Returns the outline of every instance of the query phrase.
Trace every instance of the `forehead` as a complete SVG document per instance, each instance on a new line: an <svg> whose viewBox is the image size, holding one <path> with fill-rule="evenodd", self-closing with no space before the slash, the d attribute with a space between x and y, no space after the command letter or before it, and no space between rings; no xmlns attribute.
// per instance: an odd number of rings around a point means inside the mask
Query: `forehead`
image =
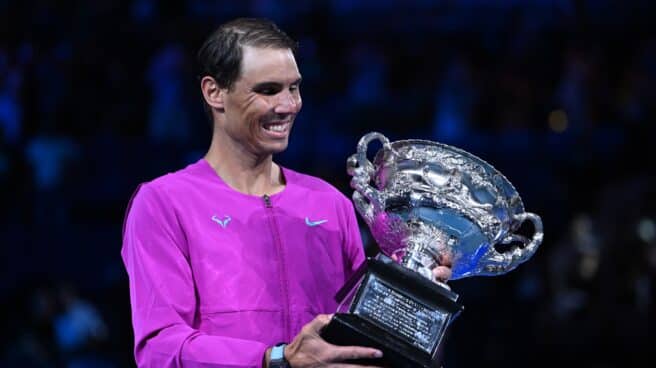
<svg viewBox="0 0 656 368"><path fill-rule="evenodd" d="M270 48L266 48L247 46L243 46L243 52L240 80L249 83L257 83L265 81L270 81L284 83L292 83L301 77L292 51L290 49Z"/></svg>

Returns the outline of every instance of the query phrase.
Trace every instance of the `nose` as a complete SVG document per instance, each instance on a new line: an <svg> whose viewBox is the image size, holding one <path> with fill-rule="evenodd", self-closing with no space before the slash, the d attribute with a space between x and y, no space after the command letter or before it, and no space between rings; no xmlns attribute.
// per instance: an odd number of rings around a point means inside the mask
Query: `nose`
<svg viewBox="0 0 656 368"><path fill-rule="evenodd" d="M292 92L287 90L280 93L275 107L273 112L280 114L295 114L299 112L302 105L300 94L297 92Z"/></svg>

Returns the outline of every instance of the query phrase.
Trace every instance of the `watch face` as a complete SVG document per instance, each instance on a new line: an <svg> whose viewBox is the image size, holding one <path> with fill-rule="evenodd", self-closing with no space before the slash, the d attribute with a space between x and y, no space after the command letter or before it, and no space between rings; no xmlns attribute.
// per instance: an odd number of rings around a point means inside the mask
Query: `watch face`
<svg viewBox="0 0 656 368"><path fill-rule="evenodd" d="M280 344L273 347L271 351L271 357L269 367L272 368L288 368L289 366L287 362L284 357L284 352L285 344Z"/></svg>

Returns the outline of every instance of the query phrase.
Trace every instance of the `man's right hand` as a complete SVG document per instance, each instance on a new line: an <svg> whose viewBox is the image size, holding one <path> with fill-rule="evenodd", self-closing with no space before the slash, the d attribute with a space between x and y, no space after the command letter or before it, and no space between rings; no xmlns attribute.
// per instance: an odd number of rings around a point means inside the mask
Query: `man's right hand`
<svg viewBox="0 0 656 368"><path fill-rule="evenodd" d="M316 368L320 367L349 368L366 368L366 366L343 363L345 361L353 359L374 358L382 357L382 352L373 348L354 346L337 346L329 343L322 339L319 334L324 327L329 323L332 315L318 315L315 319L305 325L299 333L294 339L285 349L285 357L292 368Z"/></svg>

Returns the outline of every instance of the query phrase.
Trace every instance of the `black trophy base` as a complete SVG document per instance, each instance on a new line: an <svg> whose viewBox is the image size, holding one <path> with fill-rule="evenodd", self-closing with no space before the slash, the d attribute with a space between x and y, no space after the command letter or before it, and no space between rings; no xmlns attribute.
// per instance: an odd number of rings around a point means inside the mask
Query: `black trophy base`
<svg viewBox="0 0 656 368"><path fill-rule="evenodd" d="M463 308L461 304L457 303L458 295L418 274L395 263L388 258L382 257L378 259L369 258L340 292L336 298L341 299L361 279L360 283L348 313L337 313L321 333L323 339L335 345L372 347L383 351L383 359L358 359L348 363L398 368L423 367L427 368L439 366L438 348L447 326Z"/></svg>
<svg viewBox="0 0 656 368"><path fill-rule="evenodd" d="M326 341L343 346L354 346L373 347L383 352L383 358L350 360L345 363L397 368L431 367L431 356L408 344L404 343L394 336L370 322L354 314L339 313L334 315L330 323L322 332L322 336Z"/></svg>

